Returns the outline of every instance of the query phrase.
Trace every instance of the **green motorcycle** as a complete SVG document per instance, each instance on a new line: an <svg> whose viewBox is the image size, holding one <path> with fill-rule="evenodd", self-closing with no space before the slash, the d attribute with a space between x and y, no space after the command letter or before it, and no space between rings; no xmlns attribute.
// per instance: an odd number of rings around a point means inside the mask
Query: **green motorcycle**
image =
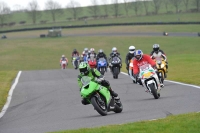
<svg viewBox="0 0 200 133"><path fill-rule="evenodd" d="M93 81L91 81L91 78L87 76L83 76L81 80L81 81L83 85L80 92L81 96L82 97L88 100L88 102L92 104L97 112L103 116L107 115L107 112L112 111L114 111L116 113L121 113L123 109L123 107L121 102L118 98L117 100L113 97L111 96L109 91L106 87L102 86L98 83Z"/></svg>

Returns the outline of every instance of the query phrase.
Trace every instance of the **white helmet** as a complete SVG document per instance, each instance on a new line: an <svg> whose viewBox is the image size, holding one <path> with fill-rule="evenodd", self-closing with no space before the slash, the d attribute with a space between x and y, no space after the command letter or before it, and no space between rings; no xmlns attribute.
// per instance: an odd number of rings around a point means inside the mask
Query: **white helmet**
<svg viewBox="0 0 200 133"><path fill-rule="evenodd" d="M113 53L117 53L117 48L115 47L113 47L112 50Z"/></svg>
<svg viewBox="0 0 200 133"><path fill-rule="evenodd" d="M84 51L87 52L88 52L88 48L84 48Z"/></svg>
<svg viewBox="0 0 200 133"><path fill-rule="evenodd" d="M94 52L95 50L96 49L92 48L91 47L90 52Z"/></svg>
<svg viewBox="0 0 200 133"><path fill-rule="evenodd" d="M129 53L133 54L135 50L135 47L134 46L130 46L129 49Z"/></svg>
<svg viewBox="0 0 200 133"><path fill-rule="evenodd" d="M65 55L62 55L62 57L65 57Z"/></svg>

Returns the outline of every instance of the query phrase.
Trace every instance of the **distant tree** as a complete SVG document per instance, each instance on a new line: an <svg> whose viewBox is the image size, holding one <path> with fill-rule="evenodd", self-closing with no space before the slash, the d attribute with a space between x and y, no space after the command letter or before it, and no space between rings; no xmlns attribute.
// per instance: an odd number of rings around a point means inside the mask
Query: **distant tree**
<svg viewBox="0 0 200 133"><path fill-rule="evenodd" d="M41 16L42 15L40 11L39 10L39 6L37 2L37 1L34 0L28 3L28 10L27 11L28 15L32 20L32 21L34 25Z"/></svg>
<svg viewBox="0 0 200 133"><path fill-rule="evenodd" d="M186 8L186 13L188 10L188 6L189 0L183 0L183 2Z"/></svg>
<svg viewBox="0 0 200 133"><path fill-rule="evenodd" d="M47 13L50 13L53 21L54 23L56 21L56 17L59 16L61 16L63 14L63 10L61 9L61 5L57 2L52 0L48 0L46 3L46 6L45 7L47 11Z"/></svg>
<svg viewBox="0 0 200 133"><path fill-rule="evenodd" d="M166 12L168 12L168 10L169 0L163 0L163 2L165 6Z"/></svg>
<svg viewBox="0 0 200 133"><path fill-rule="evenodd" d="M148 15L149 3L149 1L145 1L147 0L143 1L143 4L145 8L146 15Z"/></svg>
<svg viewBox="0 0 200 133"><path fill-rule="evenodd" d="M113 10L115 18L116 17L120 16L119 15L119 0L113 0L113 3L111 4L113 4L111 9Z"/></svg>
<svg viewBox="0 0 200 133"><path fill-rule="evenodd" d="M128 0L124 0L124 5L123 3L126 14L126 16L129 16L129 10L131 6L130 5L130 1Z"/></svg>
<svg viewBox="0 0 200 133"><path fill-rule="evenodd" d="M71 13L75 21L80 14L81 14L82 10L83 9L79 7L81 6L80 3L73 0L71 0L70 3L68 3L67 7L69 12Z"/></svg>
<svg viewBox="0 0 200 133"><path fill-rule="evenodd" d="M108 5L106 0L102 0L103 2L103 10L105 14L104 15L106 18L108 15L109 10Z"/></svg>
<svg viewBox="0 0 200 133"><path fill-rule="evenodd" d="M132 2L132 5L136 15L137 17L138 13L138 12L141 8L141 4L140 0L135 0L135 2Z"/></svg>
<svg viewBox="0 0 200 133"><path fill-rule="evenodd" d="M175 6L176 12L177 14L179 12L179 8L180 4L182 1L183 0L170 0L171 3L173 3L171 4Z"/></svg>
<svg viewBox="0 0 200 133"><path fill-rule="evenodd" d="M94 18L98 18L97 17L99 14L100 9L99 8L97 0L91 0L92 5L88 7L89 12Z"/></svg>
<svg viewBox="0 0 200 133"><path fill-rule="evenodd" d="M195 6L196 4L197 11L200 11L200 0L194 0L193 2Z"/></svg>
<svg viewBox="0 0 200 133"><path fill-rule="evenodd" d="M154 13L157 14L158 14L158 12L161 6L162 2L161 0L152 0L154 9Z"/></svg>
<svg viewBox="0 0 200 133"><path fill-rule="evenodd" d="M11 12L10 8L8 7L6 3L2 2L0 2L0 18L1 26L3 26L5 22L6 21L10 18Z"/></svg>

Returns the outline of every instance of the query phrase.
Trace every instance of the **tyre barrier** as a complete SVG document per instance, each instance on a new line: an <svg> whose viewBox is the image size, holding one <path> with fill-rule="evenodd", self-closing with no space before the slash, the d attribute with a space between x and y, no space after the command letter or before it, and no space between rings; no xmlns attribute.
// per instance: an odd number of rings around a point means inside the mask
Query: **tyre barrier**
<svg viewBox="0 0 200 133"><path fill-rule="evenodd" d="M45 38L47 36L44 34L40 34L40 38Z"/></svg>

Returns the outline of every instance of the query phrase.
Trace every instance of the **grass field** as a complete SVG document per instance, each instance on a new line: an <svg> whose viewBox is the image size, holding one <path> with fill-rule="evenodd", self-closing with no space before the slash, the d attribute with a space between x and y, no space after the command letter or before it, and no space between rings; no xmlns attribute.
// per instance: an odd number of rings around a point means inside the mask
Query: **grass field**
<svg viewBox="0 0 200 133"><path fill-rule="evenodd" d="M12 80L16 77L18 70L35 70L56 69L60 69L59 60L62 54L65 54L70 61L70 56L73 49L76 48L80 52L86 47L90 48L94 47L97 52L101 47L107 55L111 52L112 47L117 47L122 56L123 62L126 54L130 45L134 45L138 49L142 49L144 53L148 54L151 52L153 43L159 43L161 47L166 53L168 58L169 66L168 80L173 80L191 84L200 85L200 67L200 52L199 54L200 44L199 46L200 38L198 37L163 37L144 37L116 36L109 36L101 37L95 36L97 37L72 37L50 38L30 38L8 39L0 41L0 63L1 61L0 70L0 110L5 103L7 95L11 85ZM199 122L199 114L195 115L191 114L191 122L185 123L192 125L194 129L189 128L190 126L183 125L183 127L188 128L183 130L178 128L171 130L174 130L169 132L179 133L191 131L191 132L195 132L199 131L199 127L195 125ZM89 28L90 33L99 32L120 32L118 31L124 32L128 30L132 31L130 27L119 27L117 28L111 27L100 28ZM169 29L169 32L173 30L178 32L181 31L191 32L194 31L189 29L193 28L195 32L200 27L195 25L194 27L192 26L188 29L181 26L176 27L165 27L164 29ZM147 27L140 27L134 26L133 29L138 30L144 29L146 32L150 29L156 29L153 31L159 32L163 31L163 27L158 27L154 26L146 28ZM31 34L39 34L34 31L34 33L30 32L26 32L10 33L9 32L10 36L16 36L20 33L20 36L25 36ZM69 29L75 33L84 33L88 30L82 29ZM151 126L141 126L138 130L142 128L146 132L151 130L144 127L149 127L153 130L157 127ZM163 128L167 131L168 127L163 123L156 132L159 131L160 133ZM128 129L118 129L122 132L127 132L126 130L132 130L131 126L124 126ZM174 124L167 123L170 128ZM123 63L123 71L125 71L125 66ZM184 122L181 118L177 120ZM68 67L72 67L71 62ZM133 129L137 128L137 124ZM86 128L85 132L89 132ZM105 132L104 128L101 132ZM69 33L68 29L66 32ZM110 128L108 131L113 129ZM191 123L194 122L195 124Z"/></svg>
<svg viewBox="0 0 200 133"><path fill-rule="evenodd" d="M120 125L110 125L97 128L85 128L77 130L59 131L53 133L199 133L200 129L200 125L199 127L200 121L200 113L190 113L192 114L188 114L173 116L169 116L166 118L153 121L144 121L131 123Z"/></svg>
<svg viewBox="0 0 200 133"><path fill-rule="evenodd" d="M117 23L121 23L142 22L176 22L180 21L182 22L186 22L190 21L191 22L200 21L200 13L198 12L190 12L191 9L195 9L197 7L196 6L192 0L190 0L188 4L188 10L187 12L183 2L179 4L179 10L182 12L176 13L175 12L175 8L173 4L169 3L168 5L168 9L165 8L165 4L163 2L161 5L157 15L148 15L147 17L143 3L141 3L141 5L139 9L138 10L138 15L135 14L133 5L128 11L129 11L128 17L125 11L124 4L119 4L119 17L114 17L114 14L113 5L108 5L108 18L104 19L105 18L97 18L99 19L90 18L94 15L90 12L89 7L84 7L80 8L82 9L81 13L79 13L77 18L85 17L89 17L86 21L87 21L87 24L100 24ZM33 24L30 15L29 15L25 12L13 12L11 16L9 16L9 19L5 20L5 23L15 22L16 24L13 26L9 26L1 27L1 31L8 30L17 29L28 28L45 27L64 26L85 25L85 21L84 20L72 19L69 22L69 18L73 18L72 14L70 14L69 9L64 8L62 15L56 16L56 22L53 22L50 14L45 11L41 11L42 16L37 19L36 24ZM100 16L105 15L104 9L105 8L101 5L98 6L99 10L97 12L97 16ZM152 1L149 1L148 8L148 12L150 13L154 12L154 7ZM46 25L39 23L42 21L47 21ZM26 21L26 24L19 24L20 21Z"/></svg>

